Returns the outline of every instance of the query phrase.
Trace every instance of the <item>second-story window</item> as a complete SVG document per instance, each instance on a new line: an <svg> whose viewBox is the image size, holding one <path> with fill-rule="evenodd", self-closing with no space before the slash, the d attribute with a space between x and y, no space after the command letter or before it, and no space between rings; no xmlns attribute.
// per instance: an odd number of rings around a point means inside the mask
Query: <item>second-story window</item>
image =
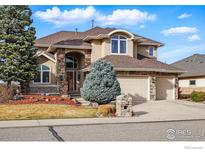
<svg viewBox="0 0 205 154"><path fill-rule="evenodd" d="M154 47L149 47L149 56L152 57L154 56Z"/></svg>
<svg viewBox="0 0 205 154"><path fill-rule="evenodd" d="M115 35L111 37L111 52L114 54L126 54L127 48L127 44L126 46L127 39L123 36L119 35Z"/></svg>

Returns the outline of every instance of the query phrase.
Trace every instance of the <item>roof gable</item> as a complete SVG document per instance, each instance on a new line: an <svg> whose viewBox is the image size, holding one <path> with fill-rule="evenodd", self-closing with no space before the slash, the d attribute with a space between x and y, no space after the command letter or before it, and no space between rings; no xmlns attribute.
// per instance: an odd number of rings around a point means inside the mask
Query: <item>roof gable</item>
<svg viewBox="0 0 205 154"><path fill-rule="evenodd" d="M178 61L170 65L186 70L187 72L181 75L181 77L198 76L204 76L205 74L205 54L195 54L191 56Z"/></svg>

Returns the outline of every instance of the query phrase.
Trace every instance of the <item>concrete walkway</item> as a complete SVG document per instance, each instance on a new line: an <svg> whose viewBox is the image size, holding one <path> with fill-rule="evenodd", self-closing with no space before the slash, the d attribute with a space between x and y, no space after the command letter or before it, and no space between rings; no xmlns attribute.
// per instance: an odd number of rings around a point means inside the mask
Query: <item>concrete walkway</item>
<svg viewBox="0 0 205 154"><path fill-rule="evenodd" d="M194 120L201 120L205 119L205 104L197 104L189 102L183 101L153 101L155 102L139 103L133 106L133 110L135 115L134 117L130 117L118 118L120 117L112 118L87 118L65 119L59 119L37 120L27 120L5 121L0 121L0 128L19 127L29 127L50 126L63 126L82 125L103 124L114 124L131 123L154 122L173 121Z"/></svg>

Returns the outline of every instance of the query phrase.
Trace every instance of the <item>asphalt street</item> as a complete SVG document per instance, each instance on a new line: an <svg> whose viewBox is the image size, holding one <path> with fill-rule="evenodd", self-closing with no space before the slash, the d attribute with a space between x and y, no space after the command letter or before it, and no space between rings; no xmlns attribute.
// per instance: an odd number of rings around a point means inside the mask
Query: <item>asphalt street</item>
<svg viewBox="0 0 205 154"><path fill-rule="evenodd" d="M0 141L205 141L205 120L189 121L167 122L141 123L119 124L88 125L66 126L37 127L13 128L0 128Z"/></svg>

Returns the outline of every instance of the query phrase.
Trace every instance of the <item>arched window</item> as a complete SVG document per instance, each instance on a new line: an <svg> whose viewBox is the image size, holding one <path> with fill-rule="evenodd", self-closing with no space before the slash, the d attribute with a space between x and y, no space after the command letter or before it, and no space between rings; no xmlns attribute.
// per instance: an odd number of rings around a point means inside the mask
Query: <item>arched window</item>
<svg viewBox="0 0 205 154"><path fill-rule="evenodd" d="M111 52L114 54L126 54L127 50L127 39L123 36L119 35L115 35L111 37Z"/></svg>
<svg viewBox="0 0 205 154"><path fill-rule="evenodd" d="M51 70L48 66L44 65L40 65L37 69L38 72L34 80L35 83L50 83L50 78Z"/></svg>
<svg viewBox="0 0 205 154"><path fill-rule="evenodd" d="M74 69L78 67L77 64L77 58L76 58L69 56L65 58L67 59L65 60L66 62L66 68L73 68Z"/></svg>

